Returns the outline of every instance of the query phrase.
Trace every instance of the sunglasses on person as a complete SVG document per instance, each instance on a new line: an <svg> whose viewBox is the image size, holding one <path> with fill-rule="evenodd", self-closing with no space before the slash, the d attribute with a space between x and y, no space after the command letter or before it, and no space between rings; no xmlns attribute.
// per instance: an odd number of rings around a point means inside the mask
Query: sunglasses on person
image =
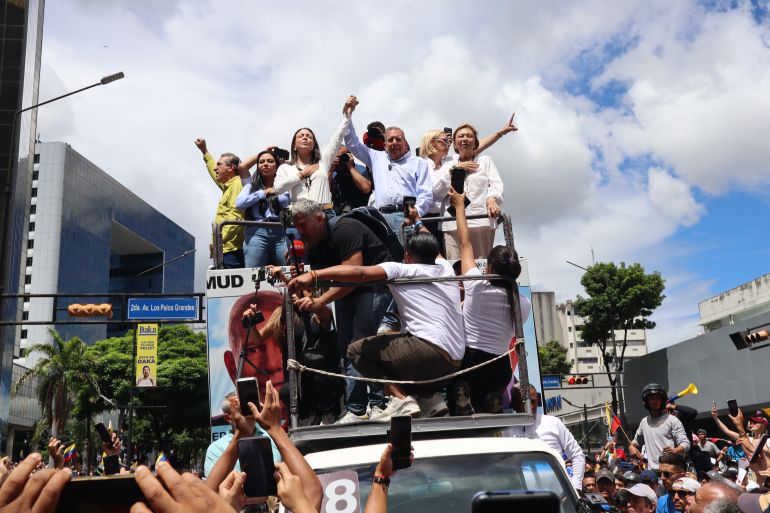
<svg viewBox="0 0 770 513"><path fill-rule="evenodd" d="M671 492L671 494L680 498L686 498L686 497L694 495L694 493L686 490L675 490Z"/></svg>
<svg viewBox="0 0 770 513"><path fill-rule="evenodd" d="M661 477L665 478L669 478L675 476L681 475L681 472L675 472L661 471L660 473Z"/></svg>
<svg viewBox="0 0 770 513"><path fill-rule="evenodd" d="M450 143L450 141L448 138L444 137L437 137L433 138L433 141L439 141L447 145L451 144Z"/></svg>

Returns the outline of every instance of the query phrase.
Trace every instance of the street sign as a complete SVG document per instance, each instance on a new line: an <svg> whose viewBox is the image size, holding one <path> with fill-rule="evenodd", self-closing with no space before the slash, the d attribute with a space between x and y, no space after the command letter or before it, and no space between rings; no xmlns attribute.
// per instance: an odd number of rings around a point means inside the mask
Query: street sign
<svg viewBox="0 0 770 513"><path fill-rule="evenodd" d="M542 377L542 384L544 389L557 389L561 387L561 380L560 376L546 375Z"/></svg>
<svg viewBox="0 0 770 513"><path fill-rule="evenodd" d="M127 320L193 320L198 318L198 312L199 306L197 297L182 297L178 298L128 298L128 305Z"/></svg>

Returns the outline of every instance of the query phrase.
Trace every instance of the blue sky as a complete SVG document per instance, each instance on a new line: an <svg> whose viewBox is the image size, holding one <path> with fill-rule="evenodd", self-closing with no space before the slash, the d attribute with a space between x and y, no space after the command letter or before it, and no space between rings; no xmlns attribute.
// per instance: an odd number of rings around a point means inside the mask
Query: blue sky
<svg viewBox="0 0 770 513"><path fill-rule="evenodd" d="M277 4L207 0L170 1L64 0L47 3L40 98L51 97L122 69L127 79L47 107L38 117L42 139L66 141L196 236L197 288L202 290L211 220L218 191L208 180L192 139L206 136L212 151L248 155L274 143L286 146L296 127L311 126L323 143L331 134L346 95L356 93L361 102L353 121L359 126L375 118L403 126L414 148L424 130L472 121L483 135L498 129L514 110L520 130L489 149L507 187L503 209L513 217L518 250L529 259L533 290L554 290L561 301L580 293L579 272L563 262L590 263L592 248L598 260L638 262L667 279L666 302L654 315L659 327L648 335L652 350L697 334L697 301L770 271L765 237L768 202L764 193L770 181L770 24L766 2L625 1L539 2L390 2L387 7L366 3L301 1Z"/></svg>

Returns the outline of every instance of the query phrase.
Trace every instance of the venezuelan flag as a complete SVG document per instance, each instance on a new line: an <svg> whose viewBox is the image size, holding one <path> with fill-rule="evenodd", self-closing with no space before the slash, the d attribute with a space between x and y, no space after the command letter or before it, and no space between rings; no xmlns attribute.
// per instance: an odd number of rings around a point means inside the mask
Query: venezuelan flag
<svg viewBox="0 0 770 513"><path fill-rule="evenodd" d="M156 465L161 462L167 462L169 461L164 452L160 452L157 459L156 460L155 465Z"/></svg>
<svg viewBox="0 0 770 513"><path fill-rule="evenodd" d="M77 458L78 456L76 449L76 445L77 444L73 443L64 450L64 461L65 463Z"/></svg>

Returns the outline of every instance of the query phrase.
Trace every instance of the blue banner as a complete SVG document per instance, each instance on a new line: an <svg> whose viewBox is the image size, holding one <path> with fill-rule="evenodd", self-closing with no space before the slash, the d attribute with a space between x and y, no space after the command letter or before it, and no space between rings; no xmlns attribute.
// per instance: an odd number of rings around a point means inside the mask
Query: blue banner
<svg viewBox="0 0 770 513"><path fill-rule="evenodd" d="M194 320L198 318L198 297L191 298L129 298L128 305L127 320Z"/></svg>

